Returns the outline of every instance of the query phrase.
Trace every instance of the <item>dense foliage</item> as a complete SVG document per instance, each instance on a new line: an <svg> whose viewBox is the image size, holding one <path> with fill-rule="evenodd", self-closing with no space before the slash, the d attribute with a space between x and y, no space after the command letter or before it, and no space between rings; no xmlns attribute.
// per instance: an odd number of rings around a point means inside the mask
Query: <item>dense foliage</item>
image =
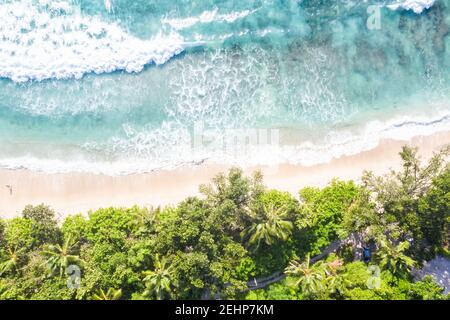
<svg viewBox="0 0 450 320"><path fill-rule="evenodd" d="M450 168L447 161L448 152L444 150L431 159L425 166L420 163L415 149L404 147L401 153L403 170L380 177L365 172L360 183L333 180L324 188L303 188L297 198L288 193L265 188L259 172L250 178L244 176L241 170L233 169L216 177L211 184L200 187L201 196L188 198L175 207L157 208L106 208L84 215L70 216L58 223L52 210L45 205L27 206L19 218L0 220L0 299L198 299L205 298L288 299L446 299L442 289L429 276L417 281L410 272L425 260L448 252L450 215ZM249 290L249 281L270 275L275 272L285 272L287 277L263 289ZM342 241L338 249L318 259L313 259L335 241L349 239L356 234L360 242ZM361 245L372 248L373 253L370 262L360 260Z"/></svg>

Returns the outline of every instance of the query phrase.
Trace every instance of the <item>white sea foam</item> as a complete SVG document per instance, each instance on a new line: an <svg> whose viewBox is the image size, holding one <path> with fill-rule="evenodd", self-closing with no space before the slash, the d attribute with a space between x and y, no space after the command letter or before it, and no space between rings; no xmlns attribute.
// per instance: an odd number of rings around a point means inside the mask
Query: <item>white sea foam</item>
<svg viewBox="0 0 450 320"><path fill-rule="evenodd" d="M440 113L431 118L423 116L417 116L413 117L407 116L396 117L390 120L386 121L375 120L368 123L359 130L355 131L349 130L338 130L329 132L323 140L319 143L305 142L297 146L287 147L283 154L285 157L284 161L278 160L279 164L285 162L295 164L301 164L307 166L328 162L339 157L353 155L376 148L383 139L393 139L399 141L407 141L417 136L428 136L440 132L448 131L450 128L450 115L447 110Z"/></svg>
<svg viewBox="0 0 450 320"><path fill-rule="evenodd" d="M178 33L164 34L159 34L148 40L142 40L124 31L116 24L102 21L99 17L81 15L76 7L65 1L53 1L41 0L39 5L31 1L23 1L10 2L0 5L0 77L9 78L16 82L21 82L32 80L79 78L88 72L101 73L122 70L129 72L140 72L147 63L163 64L186 48L183 39Z"/></svg>
<svg viewBox="0 0 450 320"><path fill-rule="evenodd" d="M402 9L407 10L411 10L417 14L419 14L423 12L423 11L432 7L436 1L437 0L405 0L401 1L398 1L392 4L386 6L389 8L393 10Z"/></svg>
<svg viewBox="0 0 450 320"><path fill-rule="evenodd" d="M202 163L233 165L245 167L258 165L271 166L284 163L297 164L308 166L329 162L333 159L370 150L378 146L382 139L392 139L406 141L416 136L428 136L438 132L448 131L450 127L450 115L447 110L430 119L425 117L399 117L386 121L371 121L359 130L338 130L328 133L324 138L317 141L303 141L296 145L278 145L268 144L242 147L237 145L238 152L231 152L221 149L210 150L206 149L193 150L189 130L180 128L176 129L170 126L155 131L137 132L132 128L124 128L128 131L127 138L111 140L110 150L103 150L108 146L102 145L84 146L89 153L104 151L123 154L125 156L112 161L99 160L99 161L88 160L81 153L64 159L57 158L53 159L31 156L4 158L0 159L0 168L9 169L26 169L51 173L82 172L111 175L122 175L148 172L163 169L173 169L177 167Z"/></svg>
<svg viewBox="0 0 450 320"><path fill-rule="evenodd" d="M164 24L167 24L176 30L180 30L188 28L193 26L197 24L204 24L214 22L224 22L231 23L248 16L257 11L255 10L246 10L239 12L235 12L227 14L219 14L217 7L216 9L204 12L198 16L192 16L184 18L164 18L160 21Z"/></svg>
<svg viewBox="0 0 450 320"><path fill-rule="evenodd" d="M313 141L308 140L295 144L283 145L283 137L280 138L280 145L272 145L254 146L238 149L236 153L210 155L205 157L210 163L239 165L244 167L261 165L270 166L287 163L292 164L299 164L305 166L311 166L329 162L340 157L353 155L376 148L382 140L389 139L400 141L407 141L417 136L429 136L436 133L450 130L450 115L447 110L436 114L432 119L425 116L418 116L410 117L406 116L396 117L387 121L374 120L359 128L332 130L324 138ZM283 135L282 129L279 135Z"/></svg>

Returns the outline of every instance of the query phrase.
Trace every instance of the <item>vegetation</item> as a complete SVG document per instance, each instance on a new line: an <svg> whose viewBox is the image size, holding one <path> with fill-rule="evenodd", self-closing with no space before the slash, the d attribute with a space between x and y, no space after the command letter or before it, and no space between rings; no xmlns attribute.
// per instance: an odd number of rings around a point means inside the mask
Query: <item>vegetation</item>
<svg viewBox="0 0 450 320"><path fill-rule="evenodd" d="M450 212L450 169L447 150L438 153L426 164L422 164L415 149L404 147L401 153L403 168L380 177L368 172L364 173L360 183L333 180L325 188L303 188L297 198L288 193L264 188L261 173L246 178L238 168L213 178L212 184L200 186L201 196L189 198L174 207L158 208L108 208L82 215L69 216L59 223L51 209L44 205L25 207L21 217L0 220L0 299L86 299L105 300L128 299L200 299L204 298L283 299L448 299L433 278L413 279L412 270L439 254L448 255ZM263 278L277 272L287 274L284 279L258 290L248 290L255 278ZM360 260L361 245L371 248L373 254L368 264ZM316 257L338 240L342 240L337 251Z"/></svg>

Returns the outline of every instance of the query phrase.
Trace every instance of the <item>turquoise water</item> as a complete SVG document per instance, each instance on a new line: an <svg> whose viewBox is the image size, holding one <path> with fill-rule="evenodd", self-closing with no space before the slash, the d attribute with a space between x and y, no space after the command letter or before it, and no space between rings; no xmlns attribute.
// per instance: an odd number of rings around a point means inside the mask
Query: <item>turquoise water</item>
<svg viewBox="0 0 450 320"><path fill-rule="evenodd" d="M386 6L397 1L268 0L252 1L220 0L84 0L62 1L0 0L0 167L52 171L91 171L112 174L137 172L206 160L213 162L247 164L267 164L283 162L311 164L374 147L381 138L425 134L450 129L450 0L437 0L431 7L420 12ZM219 140L227 130L244 129L280 130L279 142L241 154L219 147L193 150L194 127L199 124ZM380 29L368 29L367 22L373 5L379 5ZM405 8L415 1L399 1Z"/></svg>

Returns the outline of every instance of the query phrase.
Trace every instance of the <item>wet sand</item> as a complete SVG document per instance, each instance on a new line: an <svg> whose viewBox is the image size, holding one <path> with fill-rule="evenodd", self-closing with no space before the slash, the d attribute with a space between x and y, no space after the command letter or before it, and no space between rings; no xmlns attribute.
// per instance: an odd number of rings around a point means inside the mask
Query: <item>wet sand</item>
<svg viewBox="0 0 450 320"><path fill-rule="evenodd" d="M189 196L198 195L198 185L209 182L217 173L226 171L229 167L209 164L133 175L111 176L86 173L71 173L51 174L26 170L0 170L0 217L10 217L17 216L27 204L37 204L44 203L51 206L62 217L70 214L83 213L102 207L119 206L162 206L175 204ZM450 144L450 132L443 132L424 137L419 136L407 141L383 140L375 149L354 155L341 157L324 164L306 166L285 164L271 167L252 167L243 169L249 174L258 169L263 172L265 184L270 188L288 191L295 195L303 186L324 186L333 178L358 180L364 170L370 170L379 175L399 167L401 163L399 153L402 145L408 144L419 147L420 155L425 159L446 145Z"/></svg>

